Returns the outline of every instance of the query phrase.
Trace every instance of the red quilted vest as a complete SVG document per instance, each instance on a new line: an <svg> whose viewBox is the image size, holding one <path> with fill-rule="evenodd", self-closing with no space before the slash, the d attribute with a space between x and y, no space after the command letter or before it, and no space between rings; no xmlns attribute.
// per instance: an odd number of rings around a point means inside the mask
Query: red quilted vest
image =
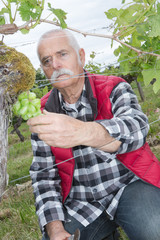
<svg viewBox="0 0 160 240"><path fill-rule="evenodd" d="M143 180L156 186L160 188L160 163L153 153L151 151L149 146L146 142L142 147L137 150L127 153L117 155L117 159L121 161L125 166L133 172L139 177ZM110 119L113 117L111 109L112 109L111 103L109 97L113 89L117 84L121 82L126 82L121 78L113 76L108 76L94 75L87 73L91 87L93 92L93 96L97 99L98 105L98 114L95 120L106 119ZM75 160L74 161L72 150L71 148L67 149L51 147L51 149L55 157L56 164L64 161L64 163L57 165L61 179L62 193L64 202L69 193L72 185L72 181L73 177ZM41 109L43 109L48 98L50 94L49 91L41 100ZM66 159L70 159L69 161L65 162Z"/></svg>

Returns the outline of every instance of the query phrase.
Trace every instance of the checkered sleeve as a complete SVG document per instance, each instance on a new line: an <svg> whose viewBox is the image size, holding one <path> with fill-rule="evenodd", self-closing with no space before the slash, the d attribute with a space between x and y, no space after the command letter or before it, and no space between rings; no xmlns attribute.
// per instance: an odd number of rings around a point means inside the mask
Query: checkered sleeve
<svg viewBox="0 0 160 240"><path fill-rule="evenodd" d="M45 225L50 222L55 220L59 220L64 221L64 216L62 203L60 178L58 174L58 169L53 166L55 159L51 151L50 147L38 138L37 134L31 134L31 140L33 152L33 160L32 164L30 168L30 174L32 181L36 205L36 212L39 219L39 223L42 233L45 229Z"/></svg>
<svg viewBox="0 0 160 240"><path fill-rule="evenodd" d="M104 126L111 136L118 140L122 142L121 146L118 151L118 153L123 153L132 151L137 149L144 145L149 128L148 121L147 117L146 116L142 111L137 99L137 98L132 89L130 85L127 83L122 82L115 87L111 94L110 99L110 100L112 104L112 109L113 117L112 119L99 121L100 124Z"/></svg>

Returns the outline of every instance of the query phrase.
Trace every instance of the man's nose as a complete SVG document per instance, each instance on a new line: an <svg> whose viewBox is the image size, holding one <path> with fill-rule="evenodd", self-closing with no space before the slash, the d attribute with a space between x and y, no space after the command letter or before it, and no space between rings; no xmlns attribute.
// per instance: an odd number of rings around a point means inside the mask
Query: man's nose
<svg viewBox="0 0 160 240"><path fill-rule="evenodd" d="M52 66L54 69L58 69L62 67L61 62L58 58L54 57L52 59Z"/></svg>

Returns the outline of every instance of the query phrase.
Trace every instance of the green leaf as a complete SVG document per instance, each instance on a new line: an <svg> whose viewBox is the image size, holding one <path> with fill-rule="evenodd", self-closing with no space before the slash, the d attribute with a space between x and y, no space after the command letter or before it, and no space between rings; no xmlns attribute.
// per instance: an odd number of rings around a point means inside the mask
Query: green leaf
<svg viewBox="0 0 160 240"><path fill-rule="evenodd" d="M119 10L116 8L112 8L110 9L106 12L105 13L105 14L108 19L112 19L119 16L120 14L120 10Z"/></svg>
<svg viewBox="0 0 160 240"><path fill-rule="evenodd" d="M149 30L149 26L148 22L143 22L135 26L138 33L142 35L146 35L146 31L147 33Z"/></svg>
<svg viewBox="0 0 160 240"><path fill-rule="evenodd" d="M123 39L128 36L134 33L135 32L135 28L133 27L128 27L126 32L125 29L121 34L119 38L120 40Z"/></svg>
<svg viewBox="0 0 160 240"><path fill-rule="evenodd" d="M149 69L153 68L152 67L152 65L148 63L142 63L141 66L144 70Z"/></svg>
<svg viewBox="0 0 160 240"><path fill-rule="evenodd" d="M19 10L19 12L23 21L29 21L30 19L30 15L31 17L30 12L31 14L30 9L30 7L27 2L22 2L21 5L18 10Z"/></svg>
<svg viewBox="0 0 160 240"><path fill-rule="evenodd" d="M28 21L31 19L29 18L36 19L39 15L40 13L41 15L41 9L38 5L37 7L37 2L36 0L32 0L26 1L22 0L20 7L18 9L20 14L23 21Z"/></svg>
<svg viewBox="0 0 160 240"><path fill-rule="evenodd" d="M132 46L139 48L141 47L141 41L139 41L138 37L137 32L134 32L131 37L131 38L130 42Z"/></svg>
<svg viewBox="0 0 160 240"><path fill-rule="evenodd" d="M130 64L129 66L128 61L124 61L124 62L120 62L120 72L123 72L124 75L128 74L131 70L130 68ZM120 60L122 61L122 59ZM125 59L124 58L124 60L125 60ZM118 59L118 61L119 61L119 60Z"/></svg>
<svg viewBox="0 0 160 240"><path fill-rule="evenodd" d="M20 30L22 34L25 34L29 33L29 30L25 29L22 29Z"/></svg>
<svg viewBox="0 0 160 240"><path fill-rule="evenodd" d="M3 15L5 13L9 13L9 10L6 8L2 8L0 12L0 15Z"/></svg>
<svg viewBox="0 0 160 240"><path fill-rule="evenodd" d="M148 86L152 80L155 76L156 74L154 70L155 69L150 69L152 68L148 69L144 69L142 72L142 73L144 80L145 85Z"/></svg>
<svg viewBox="0 0 160 240"><path fill-rule="evenodd" d="M152 16L148 18L149 20L149 24L151 28L151 30L148 35L150 37L155 37L160 36L160 29L159 25L160 21L160 15L155 15L157 16Z"/></svg>
<svg viewBox="0 0 160 240"><path fill-rule="evenodd" d="M156 94L160 88L160 60L158 60L155 66L151 67L153 68L145 69L143 70L142 73L144 80L145 85L148 86L153 79L154 79L155 77L156 81L153 86L153 89Z"/></svg>
<svg viewBox="0 0 160 240"><path fill-rule="evenodd" d="M142 15L143 7L143 5L137 4L132 4L132 5L122 11L119 20L118 18L119 23L123 25L125 24L129 25L133 23L134 24L137 18L141 15Z"/></svg>
<svg viewBox="0 0 160 240"><path fill-rule="evenodd" d="M90 53L90 58L93 59L95 58L96 54L93 50L91 54Z"/></svg>
<svg viewBox="0 0 160 240"><path fill-rule="evenodd" d="M160 79L158 78L157 78L153 86L153 90L156 94L160 89Z"/></svg>
<svg viewBox="0 0 160 240"><path fill-rule="evenodd" d="M134 0L134 2L140 3L144 3L143 2L142 0Z"/></svg>
<svg viewBox="0 0 160 240"><path fill-rule="evenodd" d="M157 6L157 14L159 14L160 16L160 3L158 3Z"/></svg>
<svg viewBox="0 0 160 240"><path fill-rule="evenodd" d="M114 50L114 55L117 56L120 54L120 49L118 48Z"/></svg>
<svg viewBox="0 0 160 240"><path fill-rule="evenodd" d="M137 79L138 82L143 82L143 76L140 72L140 74L138 74Z"/></svg>
<svg viewBox="0 0 160 240"><path fill-rule="evenodd" d="M122 0L122 4L126 3L125 2L125 0Z"/></svg>
<svg viewBox="0 0 160 240"><path fill-rule="evenodd" d="M58 9L52 8L50 3L48 3L49 10L52 12L53 12L53 13L58 19L62 28L66 28L67 26L66 22L65 21L67 13L62 10L63 9Z"/></svg>
<svg viewBox="0 0 160 240"><path fill-rule="evenodd" d="M35 9L36 9L36 13L41 14L42 10L43 9L39 6L36 6Z"/></svg>
<svg viewBox="0 0 160 240"><path fill-rule="evenodd" d="M5 18L2 16L0 16L0 25L6 24L5 23Z"/></svg>
<svg viewBox="0 0 160 240"><path fill-rule="evenodd" d="M10 0L11 4L13 1L13 3L17 3L17 5L19 1L17 0Z"/></svg>
<svg viewBox="0 0 160 240"><path fill-rule="evenodd" d="M32 14L30 14L33 20L35 20L38 16L39 14L32 12L30 13Z"/></svg>

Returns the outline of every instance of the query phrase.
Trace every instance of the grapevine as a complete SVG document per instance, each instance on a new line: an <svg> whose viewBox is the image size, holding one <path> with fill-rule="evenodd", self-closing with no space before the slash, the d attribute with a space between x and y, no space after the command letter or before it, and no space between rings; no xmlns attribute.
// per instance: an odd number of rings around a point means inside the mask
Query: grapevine
<svg viewBox="0 0 160 240"><path fill-rule="evenodd" d="M28 120L30 118L40 115L41 113L40 107L41 107L40 99L38 98L36 98L36 94L35 93L30 91L25 91L27 92L22 92L18 97L17 101L13 106L13 113L18 116L21 116L24 120Z"/></svg>

